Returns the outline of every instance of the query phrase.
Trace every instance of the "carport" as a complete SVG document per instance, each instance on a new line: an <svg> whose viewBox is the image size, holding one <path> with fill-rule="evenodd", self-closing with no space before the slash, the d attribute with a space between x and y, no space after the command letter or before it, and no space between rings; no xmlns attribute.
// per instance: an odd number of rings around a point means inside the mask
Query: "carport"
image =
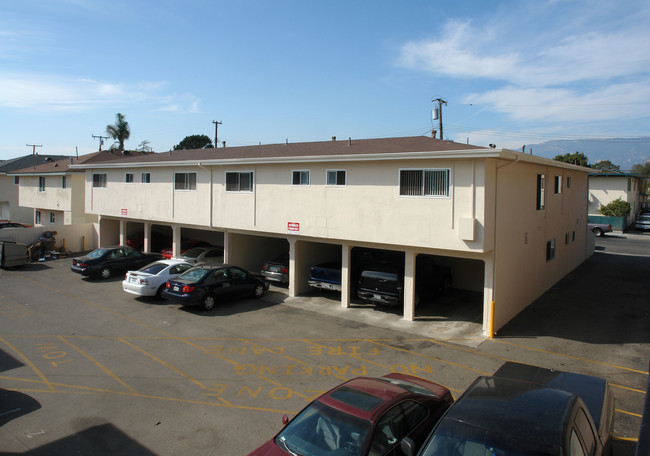
<svg viewBox="0 0 650 456"><path fill-rule="evenodd" d="M264 236L239 232L228 231L225 235L225 262L239 266L255 274L259 274L265 261L274 259L283 253L289 252L290 245L287 239L282 237Z"/></svg>

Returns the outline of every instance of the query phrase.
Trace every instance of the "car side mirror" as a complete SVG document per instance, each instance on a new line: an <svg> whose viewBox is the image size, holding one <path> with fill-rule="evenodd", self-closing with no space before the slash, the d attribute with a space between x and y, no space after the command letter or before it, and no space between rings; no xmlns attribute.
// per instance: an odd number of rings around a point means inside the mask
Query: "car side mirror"
<svg viewBox="0 0 650 456"><path fill-rule="evenodd" d="M413 456L415 452L415 444L413 440L407 437L404 437L400 443L400 447L403 454L407 456Z"/></svg>
<svg viewBox="0 0 650 456"><path fill-rule="evenodd" d="M284 427L285 426L289 423L289 418L285 413L282 417L282 421Z"/></svg>

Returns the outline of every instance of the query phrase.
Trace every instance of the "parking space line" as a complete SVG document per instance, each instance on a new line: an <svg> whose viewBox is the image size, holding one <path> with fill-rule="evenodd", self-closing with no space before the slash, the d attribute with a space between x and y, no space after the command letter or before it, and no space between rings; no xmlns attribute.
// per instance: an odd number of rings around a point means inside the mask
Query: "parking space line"
<svg viewBox="0 0 650 456"><path fill-rule="evenodd" d="M627 390L638 393L642 394L646 394L646 391L628 387L616 384L610 383L610 386Z"/></svg>
<svg viewBox="0 0 650 456"><path fill-rule="evenodd" d="M640 414L634 413L619 409L615 409L615 411L623 414L639 418L640 418L644 417Z"/></svg>
<svg viewBox="0 0 650 456"><path fill-rule="evenodd" d="M48 386L51 391L56 391L53 385L45 375L37 368L35 364L30 361L25 355L12 344L7 341L4 337L0 337L0 341L12 350L13 350L15 354L21 358L41 379L44 384Z"/></svg>
<svg viewBox="0 0 650 456"><path fill-rule="evenodd" d="M82 350L78 347L67 340L62 335L57 338L75 350L94 364L117 382L124 387L131 393L136 393L136 391L130 386L112 372L89 354Z"/></svg>

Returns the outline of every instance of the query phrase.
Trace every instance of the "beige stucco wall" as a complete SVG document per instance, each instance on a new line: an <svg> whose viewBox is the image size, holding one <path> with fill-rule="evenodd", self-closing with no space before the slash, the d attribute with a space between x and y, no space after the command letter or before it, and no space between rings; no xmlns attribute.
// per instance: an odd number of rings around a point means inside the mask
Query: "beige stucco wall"
<svg viewBox="0 0 650 456"><path fill-rule="evenodd" d="M586 207L587 203L588 178L586 173L549 166L519 163L506 164L502 163L493 171L498 182L497 193L497 220L495 238L493 289L496 307L495 318L495 330L502 326L563 277L586 259L588 242L586 225L587 221ZM545 210L536 210L537 173L545 174L546 185ZM546 261L547 241L555 239L555 259ZM557 174L562 176L563 185L562 194L554 194L554 178ZM571 177L571 188L567 188L567 177Z"/></svg>
<svg viewBox="0 0 650 456"><path fill-rule="evenodd" d="M33 210L28 207L23 207L19 205L19 186L22 182L23 177L19 177L19 185L16 185L14 176L8 176L4 174L0 174L0 219L8 219L17 222L28 224L33 224Z"/></svg>
<svg viewBox="0 0 650 456"><path fill-rule="evenodd" d="M630 203L631 209L630 215L628 218L628 223L634 222L639 211L639 206L641 186L638 178L627 176L589 176L589 198L588 215L600 215L599 210L601 205L606 205L619 198Z"/></svg>

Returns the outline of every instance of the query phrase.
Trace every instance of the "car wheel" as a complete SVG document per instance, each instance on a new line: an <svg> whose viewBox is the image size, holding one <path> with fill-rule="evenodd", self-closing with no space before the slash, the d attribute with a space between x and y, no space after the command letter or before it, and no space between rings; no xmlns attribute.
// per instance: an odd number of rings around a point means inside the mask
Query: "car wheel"
<svg viewBox="0 0 650 456"><path fill-rule="evenodd" d="M111 269L109 267L105 267L101 269L100 274L101 278L103 279L107 279L111 277L112 273Z"/></svg>
<svg viewBox="0 0 650 456"><path fill-rule="evenodd" d="M604 234L603 230L600 228L595 228L594 227L593 232L596 237L602 237Z"/></svg>
<svg viewBox="0 0 650 456"><path fill-rule="evenodd" d="M265 287L261 284L257 284L259 285L256 285L253 291L253 293L254 297L258 298L262 297L265 291Z"/></svg>
<svg viewBox="0 0 650 456"><path fill-rule="evenodd" d="M156 293L155 297L159 299L164 299L163 293L166 288L166 284L164 282L158 289Z"/></svg>
<svg viewBox="0 0 650 456"><path fill-rule="evenodd" d="M208 311L214 308L215 304L215 299L214 295L211 294L207 294L203 299L201 304L202 308L204 311Z"/></svg>

